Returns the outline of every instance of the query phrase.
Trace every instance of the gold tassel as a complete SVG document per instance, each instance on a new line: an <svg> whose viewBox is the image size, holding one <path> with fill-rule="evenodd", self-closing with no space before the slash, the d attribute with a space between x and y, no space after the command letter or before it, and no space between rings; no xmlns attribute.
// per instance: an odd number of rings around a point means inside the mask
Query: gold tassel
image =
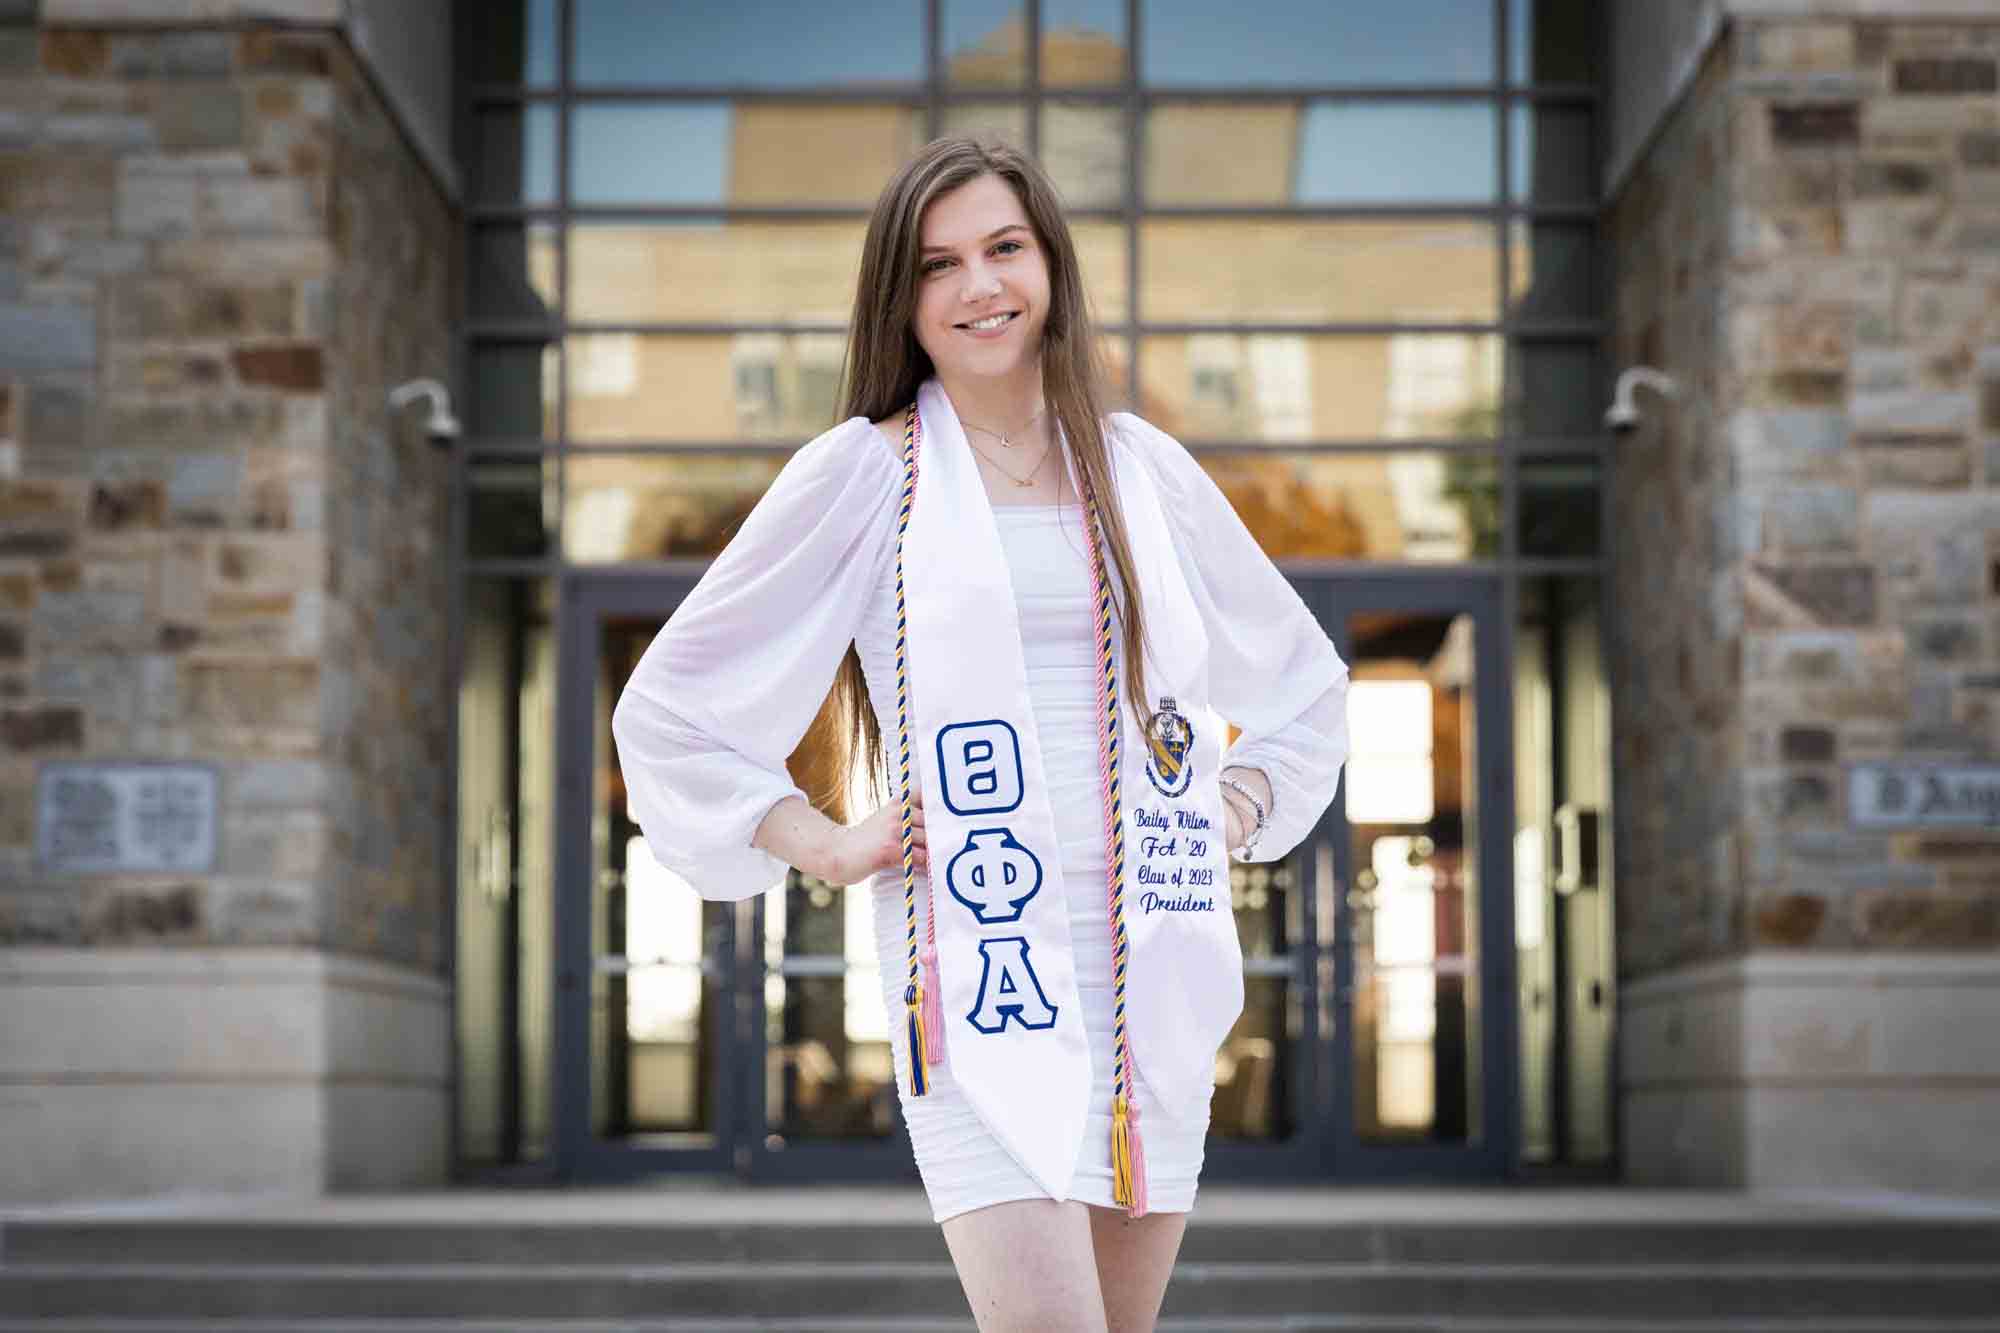
<svg viewBox="0 0 2000 1333"><path fill-rule="evenodd" d="M906 1005L908 1013L908 1044L911 1069L911 1095L919 1097L927 1095L929 1082L927 1074L927 1043L922 1014L922 985L912 982L906 988Z"/></svg>
<svg viewBox="0 0 2000 1333"><path fill-rule="evenodd" d="M1121 1093L1114 1100L1114 1111L1112 1127L1112 1160L1114 1179L1114 1200L1119 1206L1130 1208L1133 1202L1133 1176L1130 1149L1127 1110L1127 1097Z"/></svg>

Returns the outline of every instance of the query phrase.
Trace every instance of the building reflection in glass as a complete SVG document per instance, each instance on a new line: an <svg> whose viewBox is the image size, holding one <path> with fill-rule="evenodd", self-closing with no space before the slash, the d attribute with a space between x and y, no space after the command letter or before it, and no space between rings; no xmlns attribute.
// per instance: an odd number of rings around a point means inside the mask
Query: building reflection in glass
<svg viewBox="0 0 2000 1333"><path fill-rule="evenodd" d="M1465 1141L1479 1138L1476 860L1478 807L1473 620L1465 614L1365 613L1354 616L1349 713L1351 753L1343 783L1350 840L1350 882L1346 896L1354 993L1349 1084L1356 1133L1367 1142Z"/></svg>

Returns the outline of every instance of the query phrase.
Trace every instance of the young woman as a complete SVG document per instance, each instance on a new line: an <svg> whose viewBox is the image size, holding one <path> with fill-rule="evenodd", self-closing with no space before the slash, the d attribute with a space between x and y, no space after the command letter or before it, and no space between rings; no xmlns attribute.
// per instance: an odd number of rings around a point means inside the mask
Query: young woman
<svg viewBox="0 0 2000 1333"><path fill-rule="evenodd" d="M786 866L870 892L901 1106L928 1199L982 1329L1152 1329L1197 1188L1217 1046L1241 1009L1241 963L1228 891L1227 859L1273 861L1299 843L1332 799L1346 752L1346 668L1308 610L1187 450L1137 415L1101 411L1102 368L1068 223L1040 166L1003 142L951 137L927 144L883 190L867 229L846 370L843 421L800 448L639 662L614 712L613 731L632 810L655 856L711 899L743 898L781 884ZM858 761L884 805L850 823L849 780ZM1224 766L1209 707L1243 730Z"/></svg>

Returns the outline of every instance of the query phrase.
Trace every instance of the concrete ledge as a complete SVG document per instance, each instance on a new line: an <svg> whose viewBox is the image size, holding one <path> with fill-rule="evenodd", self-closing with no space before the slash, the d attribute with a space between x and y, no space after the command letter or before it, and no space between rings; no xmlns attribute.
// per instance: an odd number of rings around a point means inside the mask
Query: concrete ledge
<svg viewBox="0 0 2000 1333"><path fill-rule="evenodd" d="M16 949L0 955L0 1198L17 1201L129 1197L188 1192L315 1192L352 1186L393 1187L442 1182L447 1176L451 1093L451 996L443 980L381 963L296 950L149 950Z"/></svg>
<svg viewBox="0 0 2000 1333"><path fill-rule="evenodd" d="M1778 1188L1868 1187L2000 1198L2000 1158L1991 1149L1991 1125L2000 1124L2000 957L1951 953L1893 954L1831 953L1810 955L1751 954L1622 985L1621 1093L1627 1177L1640 1183Z"/></svg>
<svg viewBox="0 0 2000 1333"><path fill-rule="evenodd" d="M20 1202L112 1200L184 1195L318 1194L325 1178L322 1145L324 1098L316 1082L303 1080L281 1085L223 1081L207 1084L172 1084L156 1081L113 1083L42 1083L0 1086L0 1198Z"/></svg>
<svg viewBox="0 0 2000 1333"><path fill-rule="evenodd" d="M116 24L185 25L258 20L274 20L304 24L337 25L342 19L346 0L41 0L41 20L46 23L73 24Z"/></svg>

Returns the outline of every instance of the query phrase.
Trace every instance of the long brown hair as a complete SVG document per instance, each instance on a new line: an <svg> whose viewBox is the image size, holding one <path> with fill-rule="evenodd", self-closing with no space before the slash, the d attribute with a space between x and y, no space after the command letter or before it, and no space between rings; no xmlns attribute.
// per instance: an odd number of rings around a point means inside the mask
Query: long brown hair
<svg viewBox="0 0 2000 1333"><path fill-rule="evenodd" d="M926 206L943 194L989 173L1011 185L1041 245L1049 270L1050 303L1040 349L1045 405L1069 442L1087 498L1095 497L1123 640L1118 657L1125 700L1139 720L1144 718L1143 615L1133 561L1104 438L1102 401L1106 370L1084 288L1074 243L1057 191L1034 159L999 138L982 135L942 137L927 144L887 183L877 200L867 228L843 371L841 421L860 415L872 421L903 412L936 368L911 329L917 305L921 220ZM819 810L841 823L849 822L848 789L857 756L867 769L870 794L885 800L882 730L869 699L857 648L850 642L825 701L788 762L793 777ZM894 522L895 508L886 505L880 520ZM879 437L860 447L884 447Z"/></svg>

